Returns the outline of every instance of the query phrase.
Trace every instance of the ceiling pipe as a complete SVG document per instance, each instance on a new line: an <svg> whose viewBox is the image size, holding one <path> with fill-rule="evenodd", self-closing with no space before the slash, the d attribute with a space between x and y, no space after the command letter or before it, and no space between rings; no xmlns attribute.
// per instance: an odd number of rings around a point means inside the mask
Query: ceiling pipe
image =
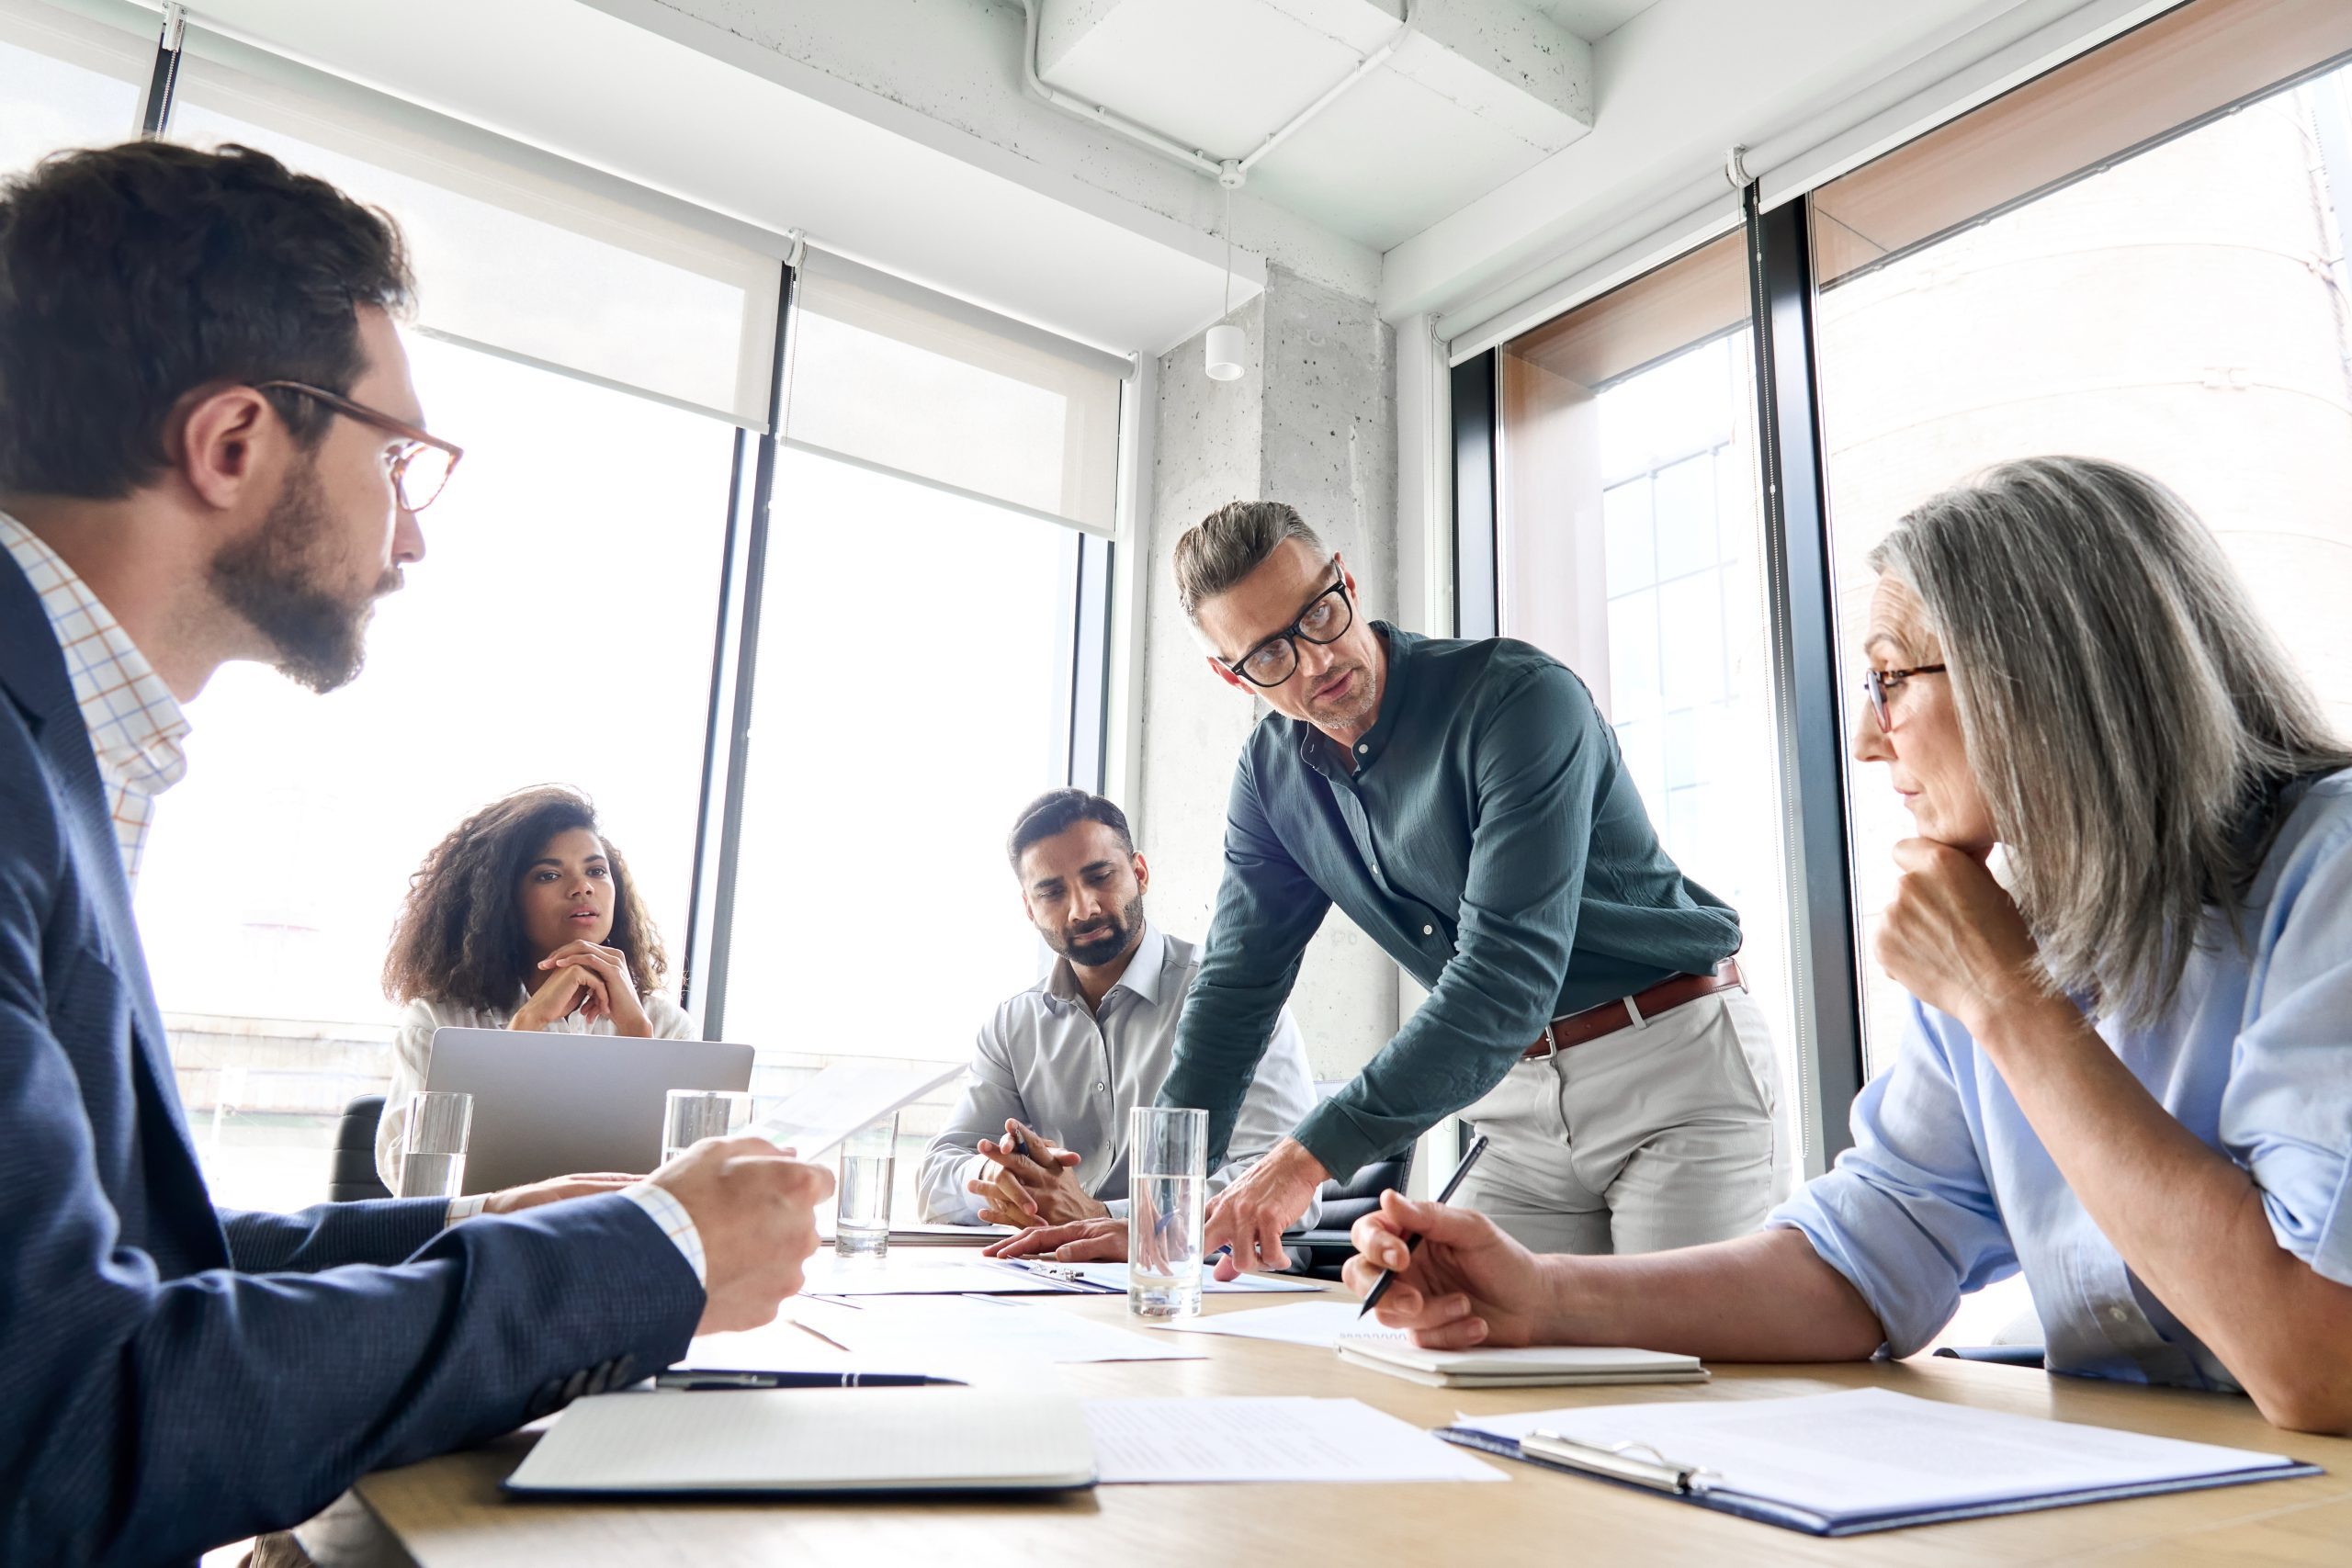
<svg viewBox="0 0 2352 1568"><path fill-rule="evenodd" d="M1216 181L1228 190L1241 186L1253 167L1390 59L1416 29L1413 0L1407 0L1400 27L1379 47L1361 59L1348 74L1261 141L1258 146L1239 160L1220 160L1108 108L1057 89L1044 81L1038 69L1043 0L1021 0L1026 22L1022 64L1023 86L1031 96L1065 113L1119 134Z"/></svg>

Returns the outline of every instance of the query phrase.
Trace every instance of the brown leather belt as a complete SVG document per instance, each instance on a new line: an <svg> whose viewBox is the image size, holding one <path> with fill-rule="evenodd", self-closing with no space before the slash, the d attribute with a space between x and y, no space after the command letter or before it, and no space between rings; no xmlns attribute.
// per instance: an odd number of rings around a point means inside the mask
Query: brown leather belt
<svg viewBox="0 0 2352 1568"><path fill-rule="evenodd" d="M1636 1025L1673 1009L1735 987L1745 989L1745 980L1735 959L1725 958L1713 974L1689 974L1673 976L1634 995L1554 1019L1538 1040L1522 1054L1523 1060L1546 1060L1562 1051Z"/></svg>

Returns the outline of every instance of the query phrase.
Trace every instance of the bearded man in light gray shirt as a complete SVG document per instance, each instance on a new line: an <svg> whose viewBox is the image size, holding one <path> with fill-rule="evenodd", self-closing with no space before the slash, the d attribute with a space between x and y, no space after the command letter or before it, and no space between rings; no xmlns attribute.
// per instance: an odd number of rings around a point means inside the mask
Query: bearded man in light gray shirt
<svg viewBox="0 0 2352 1568"><path fill-rule="evenodd" d="M1058 957L1045 979L1001 1004L978 1035L971 1078L944 1128L926 1149L921 1181L926 1215L933 1223L1041 1225L1126 1214L1129 1111L1154 1103L1172 1059L1177 1023L1200 960L1197 946L1149 925L1141 904L1150 873L1116 804L1083 790L1051 791L1023 808L1007 844L1028 918ZM1285 1009L1242 1103L1227 1161L1210 1175L1210 1190L1219 1190L1265 1154L1314 1106L1314 1091L1301 1036Z"/></svg>

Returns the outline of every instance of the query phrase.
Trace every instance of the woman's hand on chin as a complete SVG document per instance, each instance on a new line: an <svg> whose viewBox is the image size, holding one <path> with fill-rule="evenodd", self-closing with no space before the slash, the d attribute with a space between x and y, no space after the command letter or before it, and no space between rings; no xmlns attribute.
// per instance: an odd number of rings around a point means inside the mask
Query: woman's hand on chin
<svg viewBox="0 0 2352 1568"><path fill-rule="evenodd" d="M591 994L575 1004L591 1023L600 1017L611 1017L616 1034L648 1039L655 1032L629 972L626 956L619 949L578 940L555 950L541 961L540 967L553 976L578 976Z"/></svg>
<svg viewBox="0 0 2352 1568"><path fill-rule="evenodd" d="M509 1022L509 1029L526 1032L548 1030L576 1011L591 1021L606 1010L602 975L583 966L563 966L548 973Z"/></svg>
<svg viewBox="0 0 2352 1568"><path fill-rule="evenodd" d="M2013 1008L2052 1001L2036 969L2036 944L2014 900L1991 874L1984 856L1929 839L1912 838L1897 843L1894 855L1902 874L1875 942L1875 956L1889 976L1921 1002L1960 1021L1974 1033Z"/></svg>

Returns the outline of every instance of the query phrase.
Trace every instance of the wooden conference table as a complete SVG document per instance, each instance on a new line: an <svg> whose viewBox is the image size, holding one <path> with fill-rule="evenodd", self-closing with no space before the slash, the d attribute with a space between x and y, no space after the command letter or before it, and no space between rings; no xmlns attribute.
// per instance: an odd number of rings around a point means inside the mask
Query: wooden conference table
<svg viewBox="0 0 2352 1568"><path fill-rule="evenodd" d="M1055 1370L1079 1396L1349 1395L1425 1428L1448 1424L1454 1415L1642 1401L1777 1397L1870 1386L2002 1411L2289 1454L2326 1467L2324 1476L1950 1524L1841 1540L1815 1539L1587 1479L1494 1461L1511 1474L1509 1485L1121 1485L1044 1500L581 1504L507 1501L497 1488L534 1439L524 1432L481 1449L371 1476L300 1537L322 1568L489 1568L524 1562L709 1568L807 1562L970 1568L1197 1559L1219 1568L1321 1563L1439 1565L1663 1562L1755 1564L1916 1564L1922 1568L2098 1562L2104 1568L2180 1563L2352 1564L2352 1440L2278 1432L2242 1397L2104 1384L2006 1367L1920 1357L1907 1362L1795 1367L1717 1366L1711 1385L1483 1391L1440 1390L1340 1364L1330 1351L1212 1335L1186 1337L1207 1360L1067 1365ZM1123 1297L1040 1298L1032 1308L1127 1323ZM1211 1295L1210 1313L1317 1298Z"/></svg>

